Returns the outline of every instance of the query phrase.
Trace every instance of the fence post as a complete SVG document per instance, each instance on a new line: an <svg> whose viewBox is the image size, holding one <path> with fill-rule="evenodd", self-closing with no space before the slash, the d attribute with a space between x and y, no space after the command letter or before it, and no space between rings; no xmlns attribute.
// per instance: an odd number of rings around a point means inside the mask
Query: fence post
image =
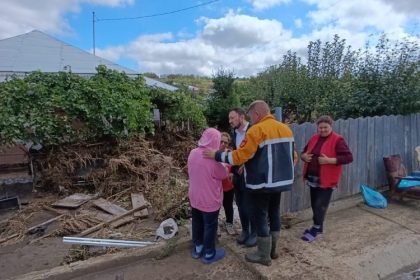
<svg viewBox="0 0 420 280"><path fill-rule="evenodd" d="M282 120L282 107L275 107L275 118L279 121L281 122Z"/></svg>

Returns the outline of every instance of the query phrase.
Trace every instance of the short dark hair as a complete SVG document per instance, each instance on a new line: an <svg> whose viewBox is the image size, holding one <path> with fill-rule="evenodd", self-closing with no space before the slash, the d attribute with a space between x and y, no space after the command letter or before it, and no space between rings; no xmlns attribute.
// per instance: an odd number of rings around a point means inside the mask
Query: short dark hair
<svg viewBox="0 0 420 280"><path fill-rule="evenodd" d="M333 120L330 116L324 115L320 117L319 117L316 122L316 125L319 125L321 123L326 123L332 126L334 121Z"/></svg>
<svg viewBox="0 0 420 280"><path fill-rule="evenodd" d="M246 114L245 110L239 107L234 107L236 108L232 108L229 112L232 112L233 111L240 115L245 116L246 116Z"/></svg>

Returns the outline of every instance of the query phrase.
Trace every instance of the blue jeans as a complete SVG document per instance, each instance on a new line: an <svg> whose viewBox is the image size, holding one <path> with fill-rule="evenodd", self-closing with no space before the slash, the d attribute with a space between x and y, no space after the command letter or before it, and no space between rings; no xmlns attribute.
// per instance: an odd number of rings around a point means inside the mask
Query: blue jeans
<svg viewBox="0 0 420 280"><path fill-rule="evenodd" d="M195 246L203 245L205 254L215 254L215 246L218 226L218 222L219 210L212 212L204 212L198 209L192 208L192 241Z"/></svg>
<svg viewBox="0 0 420 280"><path fill-rule="evenodd" d="M257 235L259 237L267 237L271 234L269 232L280 231L281 222L280 221L280 206L281 192L272 193L268 193L252 192L251 198L253 207L253 221L255 222Z"/></svg>

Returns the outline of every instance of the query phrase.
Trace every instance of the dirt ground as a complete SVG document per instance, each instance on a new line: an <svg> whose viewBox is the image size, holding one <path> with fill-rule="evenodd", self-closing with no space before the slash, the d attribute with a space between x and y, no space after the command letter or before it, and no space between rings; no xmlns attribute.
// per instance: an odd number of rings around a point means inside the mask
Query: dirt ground
<svg viewBox="0 0 420 280"><path fill-rule="evenodd" d="M34 271L38 271L53 268L64 264L112 253L123 251L125 249L117 248L112 248L108 249L99 247L83 247L75 245L65 244L61 236L53 236L45 238L40 238L61 229L62 223L54 222L43 228L42 232L37 232L25 234L22 238L14 238L0 245L0 279L7 279ZM154 240L156 230L160 223L154 220L153 211L148 219L137 219L126 225L111 230L106 228L95 233L89 237L105 238L126 239L139 240ZM37 225L59 215L38 207L29 206L36 205L57 200L55 195L42 194L37 198L35 197L29 205L23 205L21 210L10 210L0 212L0 222L8 220L20 212L30 212L20 216L28 216L28 222L17 220L25 224L25 228ZM96 211L91 207L87 207L92 214ZM20 228L21 224L17 224L16 233ZM66 209L56 209L59 211L68 212ZM72 216L80 210L75 210Z"/></svg>
<svg viewBox="0 0 420 280"><path fill-rule="evenodd" d="M388 209L373 209L360 204L347 209L329 213L325 233L313 243L309 244L300 240L301 233L311 222L308 220L295 224L289 229L282 230L278 249L281 257L269 267L251 264L244 261L244 255L255 248L245 248L235 243L235 236L228 235L224 230L220 230L219 244L227 250L226 258L220 262L209 265L205 265L190 257L190 249L188 223L180 227L179 240L184 240L171 250L160 249L152 255L144 256L130 262L104 266L92 266L88 272L76 275L57 276L47 279L87 279L91 280L98 279L172 279L300 279L417 279L406 277L417 276L419 267L417 265L420 258L420 201L404 201L406 202L390 203ZM71 247L62 243L60 238L48 238L39 243L28 245L22 243L0 247L0 256L1 280L38 270L51 269L61 263ZM45 279L43 278L27 277L23 279ZM120 249L118 253L124 253L126 249ZM139 254L141 254L141 249L135 249ZM93 258L99 260L103 257ZM391 274L395 278L389 278Z"/></svg>
<svg viewBox="0 0 420 280"><path fill-rule="evenodd" d="M176 279L230 279L245 280L256 279L259 277L247 268L242 261L238 260L232 251L227 250L225 259L221 262L215 263L211 265L203 265L200 260L193 260L190 255L190 250L186 248L182 248L172 255L167 258L161 260L157 260L152 258L130 264L124 267L114 268L89 275L79 277L73 279L78 280L88 279L93 280L109 280L122 279L126 280L149 279L175 280Z"/></svg>

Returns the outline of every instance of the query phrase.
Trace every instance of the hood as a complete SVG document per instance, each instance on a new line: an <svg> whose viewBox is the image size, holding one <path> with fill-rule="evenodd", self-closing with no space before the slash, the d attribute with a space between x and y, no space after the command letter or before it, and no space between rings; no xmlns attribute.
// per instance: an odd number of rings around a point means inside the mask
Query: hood
<svg viewBox="0 0 420 280"><path fill-rule="evenodd" d="M221 137L221 133L216 129L212 128L207 128L203 133L199 141L198 142L199 147L207 148L215 150L218 150L220 146Z"/></svg>

